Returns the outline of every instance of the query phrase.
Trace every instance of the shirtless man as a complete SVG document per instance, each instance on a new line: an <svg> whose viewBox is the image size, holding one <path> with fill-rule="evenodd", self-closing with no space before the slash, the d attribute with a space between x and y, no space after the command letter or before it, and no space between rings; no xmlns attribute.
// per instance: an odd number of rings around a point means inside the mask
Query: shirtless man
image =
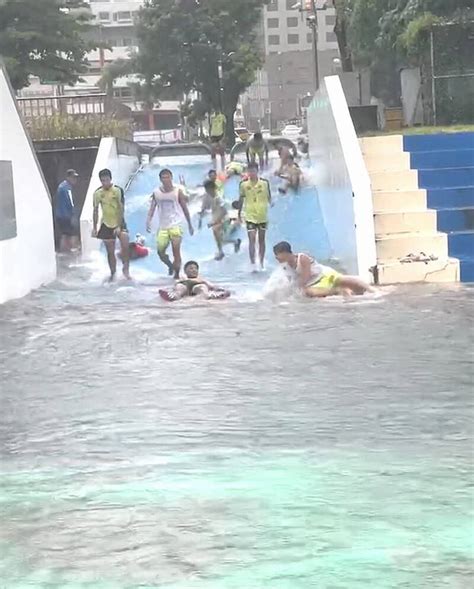
<svg viewBox="0 0 474 589"><path fill-rule="evenodd" d="M297 192L300 187L302 177L302 173L300 168L296 162L294 161L294 157L291 155L287 155L286 162L275 174L284 180L283 185L277 190L282 194L287 194L288 190L291 189Z"/></svg>
<svg viewBox="0 0 474 589"><path fill-rule="evenodd" d="M303 253L294 254L291 247L288 242L282 241L275 245L273 249L276 258L280 264L284 264L290 270L294 277L299 288L301 288L304 295L311 298L323 298L328 296L339 295L348 296L357 295L361 295L367 292L376 292L376 289L368 284L358 277L354 276L346 276L339 273L333 269L319 263L312 257Z"/></svg>
<svg viewBox="0 0 474 589"><path fill-rule="evenodd" d="M206 299L220 299L230 297L230 292L214 285L200 276L198 263L194 261L188 261L184 267L186 278L177 282L174 288L170 289L162 289L158 292L162 298L170 302L179 300L185 297L189 297L200 296Z"/></svg>
<svg viewBox="0 0 474 589"><path fill-rule="evenodd" d="M162 169L159 175L162 184L151 194L151 202L147 218L146 226L147 232L151 232L151 223L155 212L158 208L159 220L159 228L156 238L158 255L163 263L168 267L168 273L178 279L181 267L181 246L183 234L183 215L186 220L190 235L195 234L187 204L187 199L182 189L174 186L172 172L168 169ZM173 257L172 263L166 251L171 242Z"/></svg>

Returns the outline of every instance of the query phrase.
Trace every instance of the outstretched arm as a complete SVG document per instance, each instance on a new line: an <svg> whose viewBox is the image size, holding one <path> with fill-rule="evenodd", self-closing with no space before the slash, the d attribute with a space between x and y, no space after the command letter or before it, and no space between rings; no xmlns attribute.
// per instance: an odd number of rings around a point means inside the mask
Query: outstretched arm
<svg viewBox="0 0 474 589"><path fill-rule="evenodd" d="M151 202L147 216L146 226L146 230L147 232L151 232L151 224L156 208L156 203L155 199L152 194Z"/></svg>
<svg viewBox="0 0 474 589"><path fill-rule="evenodd" d="M194 229L192 224L190 215L187 203L187 200L182 190L180 188L178 195L178 197L179 203L182 209L188 225L190 235L194 235Z"/></svg>

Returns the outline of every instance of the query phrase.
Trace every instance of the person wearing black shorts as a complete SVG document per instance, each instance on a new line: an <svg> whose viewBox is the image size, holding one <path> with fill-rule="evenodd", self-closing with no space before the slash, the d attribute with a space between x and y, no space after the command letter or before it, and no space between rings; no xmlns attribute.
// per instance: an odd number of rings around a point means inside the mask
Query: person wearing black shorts
<svg viewBox="0 0 474 589"><path fill-rule="evenodd" d="M109 267L110 269L110 281L114 279L116 272L116 260L115 249L116 239L120 241L121 249L122 270L125 278L130 280L129 265L129 239L128 232L124 217L124 209L125 205L123 188L113 185L111 170L105 169L99 172L99 176L102 186L94 192L93 208L93 227L92 236L102 240L106 248ZM102 213L102 220L99 230L97 230L100 206Z"/></svg>

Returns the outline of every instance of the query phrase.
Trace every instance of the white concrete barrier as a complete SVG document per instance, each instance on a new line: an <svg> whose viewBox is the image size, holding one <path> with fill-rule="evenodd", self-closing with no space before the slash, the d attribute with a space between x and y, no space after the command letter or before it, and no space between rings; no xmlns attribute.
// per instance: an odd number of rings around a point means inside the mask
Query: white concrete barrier
<svg viewBox="0 0 474 589"><path fill-rule="evenodd" d="M98 151L80 220L82 249L82 256L85 260L89 259L92 253L99 250L100 246L100 241L92 237L93 217L93 195L96 189L100 187L100 183L98 175L101 170L107 168L111 170L114 184L115 184L125 189L128 182L133 173L139 168L140 164L139 148L134 143L116 139L111 137L106 137L101 140Z"/></svg>
<svg viewBox="0 0 474 589"><path fill-rule="evenodd" d="M367 280L372 280L370 269L376 265L376 252L372 196L370 180L338 75L325 78L308 111L308 123L310 156L318 172L317 185L321 209L330 244L332 256L340 261L343 268L349 273L358 274Z"/></svg>
<svg viewBox="0 0 474 589"><path fill-rule="evenodd" d="M56 273L53 220L51 198L32 145L19 115L11 86L3 63L0 60L0 303L24 296L34 289L55 279Z"/></svg>

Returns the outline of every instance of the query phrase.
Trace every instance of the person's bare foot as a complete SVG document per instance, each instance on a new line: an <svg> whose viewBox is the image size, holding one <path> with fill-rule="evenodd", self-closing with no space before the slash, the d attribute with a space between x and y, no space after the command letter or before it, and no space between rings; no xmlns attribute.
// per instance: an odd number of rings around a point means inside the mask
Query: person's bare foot
<svg viewBox="0 0 474 589"><path fill-rule="evenodd" d="M124 276L126 280L132 280L130 273L128 269L124 269L122 270L123 276Z"/></svg>
<svg viewBox="0 0 474 589"><path fill-rule="evenodd" d="M108 281L110 283L114 282L115 278L115 273L113 273L109 276Z"/></svg>
<svg viewBox="0 0 474 589"><path fill-rule="evenodd" d="M225 256L226 255L222 252L220 252L215 255L215 260L217 261L221 261Z"/></svg>

